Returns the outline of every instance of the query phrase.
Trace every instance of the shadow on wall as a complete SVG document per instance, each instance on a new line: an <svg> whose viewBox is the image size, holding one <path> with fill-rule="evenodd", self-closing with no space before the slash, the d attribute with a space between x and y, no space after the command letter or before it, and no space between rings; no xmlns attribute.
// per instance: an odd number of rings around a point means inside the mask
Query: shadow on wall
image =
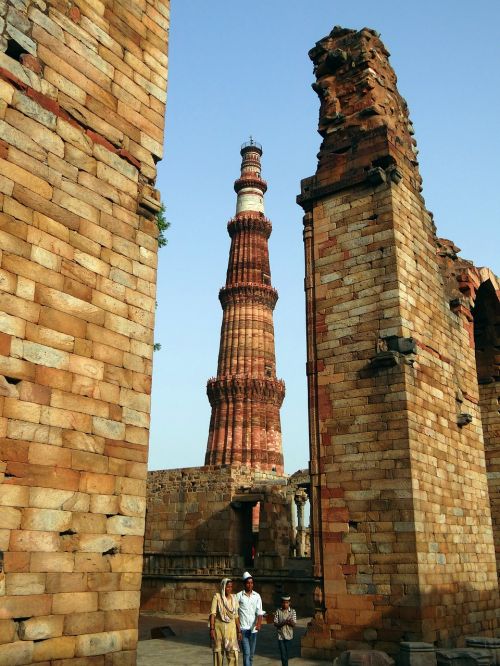
<svg viewBox="0 0 500 666"><path fill-rule="evenodd" d="M308 625L307 633L302 640L302 655L306 657L331 658L348 649L372 649L384 651L392 655L398 653L400 641L425 642L443 648L465 646L465 636L495 636L499 625L498 588L479 590L453 583L432 588L427 594L410 593L404 594L405 584L401 583L401 596L396 594L388 598L381 595L350 595L343 607L341 598L337 607L318 612ZM457 607L457 599L463 603L461 613Z"/></svg>

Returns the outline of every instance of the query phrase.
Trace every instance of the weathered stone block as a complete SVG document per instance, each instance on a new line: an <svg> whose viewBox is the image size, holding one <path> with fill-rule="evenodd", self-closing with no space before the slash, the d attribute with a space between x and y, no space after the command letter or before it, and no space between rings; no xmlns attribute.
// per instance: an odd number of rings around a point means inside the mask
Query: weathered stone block
<svg viewBox="0 0 500 666"><path fill-rule="evenodd" d="M19 637L23 640L40 640L62 636L64 617L62 616L48 615L50 616L42 616L21 621L19 624Z"/></svg>

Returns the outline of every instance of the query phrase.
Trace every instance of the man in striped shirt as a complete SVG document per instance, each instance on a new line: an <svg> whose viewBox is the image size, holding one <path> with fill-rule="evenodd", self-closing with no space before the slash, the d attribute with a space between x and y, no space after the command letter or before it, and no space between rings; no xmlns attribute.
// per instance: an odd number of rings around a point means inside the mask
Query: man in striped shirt
<svg viewBox="0 0 500 666"><path fill-rule="evenodd" d="M278 641L280 652L282 666L288 666L289 651L293 637L293 628L296 624L296 612L290 605L290 596L284 595L281 599L281 607L275 611L274 620L274 625L277 629Z"/></svg>

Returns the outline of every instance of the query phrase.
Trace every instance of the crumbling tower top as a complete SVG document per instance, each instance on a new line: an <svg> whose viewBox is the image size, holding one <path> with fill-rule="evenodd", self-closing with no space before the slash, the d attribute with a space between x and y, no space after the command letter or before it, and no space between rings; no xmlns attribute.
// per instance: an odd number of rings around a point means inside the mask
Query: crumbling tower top
<svg viewBox="0 0 500 666"><path fill-rule="evenodd" d="M303 183L303 191L298 201L303 205L312 193L304 190L311 186L316 189L327 181L334 182L337 190L363 182L371 170L370 178L399 180L406 171L410 185L417 191L421 191L421 178L418 171L417 150L406 102L397 89L397 77L389 62L389 53L375 31L367 28L357 31L336 26L326 37L317 42L309 52L309 57L313 61L316 80L312 85L320 100L318 131L323 138L319 154L318 169L313 181L307 178Z"/></svg>

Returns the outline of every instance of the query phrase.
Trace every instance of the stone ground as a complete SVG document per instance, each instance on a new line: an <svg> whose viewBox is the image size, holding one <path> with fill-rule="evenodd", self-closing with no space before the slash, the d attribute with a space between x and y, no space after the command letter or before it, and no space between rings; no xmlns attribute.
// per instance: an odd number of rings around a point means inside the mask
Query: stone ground
<svg viewBox="0 0 500 666"><path fill-rule="evenodd" d="M176 616L164 614L141 614L139 629L139 641L137 666L189 666L193 664L210 666L213 661L208 639L207 617L199 614ZM258 640L254 666L275 666L280 663L278 648L276 642L275 630L272 625L264 625ZM331 661L317 661L299 658L299 646L300 638L304 633L308 619L299 619L294 637L292 655L289 661L291 666L331 666ZM150 639L151 631L154 627L169 627L175 635L163 639ZM240 655L239 666L243 665Z"/></svg>

